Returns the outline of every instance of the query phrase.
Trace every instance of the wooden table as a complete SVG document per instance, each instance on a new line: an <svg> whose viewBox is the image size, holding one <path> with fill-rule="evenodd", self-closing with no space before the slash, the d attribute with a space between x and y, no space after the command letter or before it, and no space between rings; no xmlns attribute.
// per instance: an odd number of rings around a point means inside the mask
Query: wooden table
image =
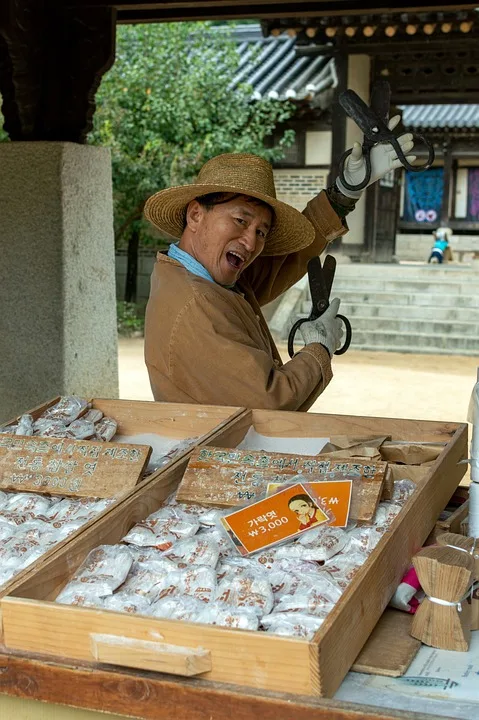
<svg viewBox="0 0 479 720"><path fill-rule="evenodd" d="M39 657L29 657L0 652L0 717L20 719L55 718L94 720L105 717L102 712L117 714L113 718L133 717L143 720L234 720L361 720L368 718L375 720L391 720L411 718L415 720L432 720L430 715L414 714L322 699L265 692L257 692L237 686L230 686L198 680L186 680L149 672L117 670L89 665L58 664ZM52 706L28 704L25 709L10 698L49 703L89 710L89 713L70 712L66 717L59 708L58 715Z"/></svg>

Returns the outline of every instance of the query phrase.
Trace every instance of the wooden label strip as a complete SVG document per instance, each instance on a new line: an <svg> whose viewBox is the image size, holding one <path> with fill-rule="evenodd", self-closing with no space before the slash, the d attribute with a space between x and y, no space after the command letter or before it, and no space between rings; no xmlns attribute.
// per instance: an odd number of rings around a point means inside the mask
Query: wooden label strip
<svg viewBox="0 0 479 720"><path fill-rule="evenodd" d="M268 483L283 483L292 477L300 475L300 482L352 479L353 487L350 512L350 518L362 522L371 522L381 495L387 468L387 462L363 462L356 460L335 458L331 459L327 455L303 456L281 453L208 447L194 449L177 494L178 501L220 507L233 507L256 501L265 496Z"/></svg>
<svg viewBox="0 0 479 720"><path fill-rule="evenodd" d="M0 488L4 489L71 496L106 498L117 496L133 488L142 474L151 453L151 448L146 446L96 441L18 436L3 433L0 437Z"/></svg>

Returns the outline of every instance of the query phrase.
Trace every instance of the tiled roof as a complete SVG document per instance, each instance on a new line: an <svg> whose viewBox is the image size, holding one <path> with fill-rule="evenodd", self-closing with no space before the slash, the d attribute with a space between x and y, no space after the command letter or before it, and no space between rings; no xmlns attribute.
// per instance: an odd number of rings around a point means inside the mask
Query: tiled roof
<svg viewBox="0 0 479 720"><path fill-rule="evenodd" d="M313 99L326 89L336 85L336 77L333 60L323 56L309 57L297 57L295 51L295 39L286 35L264 38L259 27L253 25L237 26L234 32L234 37L239 46L240 63L238 72L233 82L233 87L242 81L252 85L254 98L259 99L267 97L277 99Z"/></svg>
<svg viewBox="0 0 479 720"><path fill-rule="evenodd" d="M233 82L233 87L244 81L253 87L253 98L259 99L263 98L307 100L314 105L328 106L331 101L330 93L324 93L325 90L336 87L337 83L334 60L325 56L297 56L295 50L295 39L285 34L275 37L263 37L260 26L253 24L236 26L232 35L238 44L240 64ZM403 106L403 122L406 127L421 129L479 129L479 105L466 104L462 105L415 105Z"/></svg>
<svg viewBox="0 0 479 720"><path fill-rule="evenodd" d="M403 124L407 127L413 128L436 129L479 129L479 105L473 104L451 104L449 105L412 105L402 107L403 113Z"/></svg>

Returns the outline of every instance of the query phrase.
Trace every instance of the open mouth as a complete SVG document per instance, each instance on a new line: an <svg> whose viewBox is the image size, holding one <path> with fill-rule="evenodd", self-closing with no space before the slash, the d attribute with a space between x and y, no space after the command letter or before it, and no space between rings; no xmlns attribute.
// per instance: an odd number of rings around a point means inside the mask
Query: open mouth
<svg viewBox="0 0 479 720"><path fill-rule="evenodd" d="M239 254L233 251L228 251L226 254L226 258L229 264L236 270L240 270L245 263L245 259Z"/></svg>

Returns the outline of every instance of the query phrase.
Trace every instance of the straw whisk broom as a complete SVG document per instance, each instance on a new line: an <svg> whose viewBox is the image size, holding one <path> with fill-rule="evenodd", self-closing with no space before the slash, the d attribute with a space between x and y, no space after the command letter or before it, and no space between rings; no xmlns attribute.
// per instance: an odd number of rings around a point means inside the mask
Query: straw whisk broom
<svg viewBox="0 0 479 720"><path fill-rule="evenodd" d="M479 630L479 583L477 582L479 579L479 540L475 538L465 536L453 533L445 533L438 536L437 541L439 545L444 546L453 547L467 553L473 557L475 565L474 570L474 577L475 585L468 600L471 604L471 630Z"/></svg>
<svg viewBox="0 0 479 720"><path fill-rule="evenodd" d="M444 546L423 548L412 560L426 597L415 614L411 631L412 636L420 640L425 644L437 648L460 651L467 651L469 647L471 626L471 606L465 601L470 593L474 575L474 561L471 555L460 550Z"/></svg>

